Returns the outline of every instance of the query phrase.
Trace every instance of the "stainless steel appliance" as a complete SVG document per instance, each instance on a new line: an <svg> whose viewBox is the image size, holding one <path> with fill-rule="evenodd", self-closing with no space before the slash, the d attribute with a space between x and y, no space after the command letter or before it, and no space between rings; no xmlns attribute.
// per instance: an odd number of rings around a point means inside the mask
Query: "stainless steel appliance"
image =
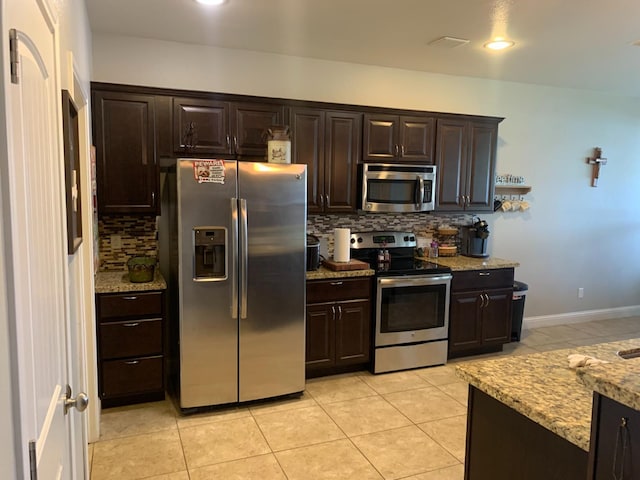
<svg viewBox="0 0 640 480"><path fill-rule="evenodd" d="M351 234L351 257L367 261L376 268L375 317L375 331L373 373L379 373L421 367L445 364L447 357L450 284L452 277L450 268L428 262L421 261L414 258L414 250L417 244L414 234L409 232L366 232ZM390 255L379 255L380 250L386 250ZM378 262L379 257L383 259L388 257L389 261Z"/></svg>
<svg viewBox="0 0 640 480"><path fill-rule="evenodd" d="M319 238L314 235L307 234L306 239L307 243L306 256L307 254L306 267L306 271L313 271L317 270L320 266L320 242Z"/></svg>
<svg viewBox="0 0 640 480"><path fill-rule="evenodd" d="M306 228L306 166L218 160L179 159L175 168L167 171L163 194L163 216L160 227L161 257L168 266L169 278L172 351L170 368L175 392L182 409L256 400L304 391Z"/></svg>
<svg viewBox="0 0 640 480"><path fill-rule="evenodd" d="M417 212L430 211L435 208L436 174L436 167L431 165L372 164L366 163L360 166L359 188L360 192L360 209L365 212Z"/></svg>
<svg viewBox="0 0 640 480"><path fill-rule="evenodd" d="M463 226L461 229L461 254L465 256L481 258L487 257L489 256L487 252L488 240L490 233L488 229L488 222L478 219L470 226Z"/></svg>

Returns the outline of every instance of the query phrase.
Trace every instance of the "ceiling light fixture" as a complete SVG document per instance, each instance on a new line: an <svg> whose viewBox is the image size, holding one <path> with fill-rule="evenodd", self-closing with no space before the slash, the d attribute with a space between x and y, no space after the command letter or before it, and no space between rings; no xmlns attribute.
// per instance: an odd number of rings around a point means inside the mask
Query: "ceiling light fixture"
<svg viewBox="0 0 640 480"><path fill-rule="evenodd" d="M515 42L511 41L501 38L497 38L491 41L484 44L484 47L493 50L501 50L509 48L514 46Z"/></svg>
<svg viewBox="0 0 640 480"><path fill-rule="evenodd" d="M198 3L205 5L210 5L214 6L221 5L227 0L194 0Z"/></svg>

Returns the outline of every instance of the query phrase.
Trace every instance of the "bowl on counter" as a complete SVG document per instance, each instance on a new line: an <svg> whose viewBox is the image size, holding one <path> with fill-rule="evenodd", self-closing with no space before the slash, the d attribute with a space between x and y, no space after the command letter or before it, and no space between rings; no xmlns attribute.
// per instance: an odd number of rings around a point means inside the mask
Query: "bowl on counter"
<svg viewBox="0 0 640 480"><path fill-rule="evenodd" d="M156 257L142 256L134 256L128 260L127 264L129 279L132 283L139 283L150 282L154 279L155 268L157 261Z"/></svg>

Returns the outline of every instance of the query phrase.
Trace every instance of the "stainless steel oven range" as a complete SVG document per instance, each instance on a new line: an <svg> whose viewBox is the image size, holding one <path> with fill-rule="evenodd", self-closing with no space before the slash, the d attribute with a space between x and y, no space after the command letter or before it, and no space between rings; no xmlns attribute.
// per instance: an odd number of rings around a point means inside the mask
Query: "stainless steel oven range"
<svg viewBox="0 0 640 480"><path fill-rule="evenodd" d="M383 232L378 231L351 234L351 257L369 262L376 270L375 309L373 372L378 373L445 364L447 357L450 282L452 278L451 270L447 267L414 259L416 239L412 232Z"/></svg>

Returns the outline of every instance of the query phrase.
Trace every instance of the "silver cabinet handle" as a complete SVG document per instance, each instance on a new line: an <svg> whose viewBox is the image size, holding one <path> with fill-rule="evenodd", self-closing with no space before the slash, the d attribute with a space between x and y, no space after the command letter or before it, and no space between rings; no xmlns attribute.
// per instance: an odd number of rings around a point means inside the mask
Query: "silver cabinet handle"
<svg viewBox="0 0 640 480"><path fill-rule="evenodd" d="M489 276L492 274L489 272L481 272L480 271L479 276Z"/></svg>
<svg viewBox="0 0 640 480"><path fill-rule="evenodd" d="M135 327L139 326L139 322L134 322L136 323L126 323L122 325L125 327Z"/></svg>
<svg viewBox="0 0 640 480"><path fill-rule="evenodd" d="M489 305L490 301L489 295L488 294L484 294L486 300L485 307L485 308Z"/></svg>
<svg viewBox="0 0 640 480"><path fill-rule="evenodd" d="M331 309L332 313L332 319L335 320L336 318L336 312L335 305L332 305Z"/></svg>
<svg viewBox="0 0 640 480"><path fill-rule="evenodd" d="M130 301L137 300L138 297L136 296L124 296L126 297L122 297L124 301L125 300Z"/></svg>
<svg viewBox="0 0 640 480"><path fill-rule="evenodd" d="M337 281L335 282L330 282L331 287L332 286L336 286L343 285L343 281Z"/></svg>
<svg viewBox="0 0 640 480"><path fill-rule="evenodd" d="M399 145L397 144L393 147L395 147L395 156L398 157L399 155Z"/></svg>
<svg viewBox="0 0 640 480"><path fill-rule="evenodd" d="M480 294L479 296L481 304L480 302L480 309L484 308L484 294Z"/></svg>
<svg viewBox="0 0 640 480"><path fill-rule="evenodd" d="M236 135L233 136L234 144L235 153L238 153L238 140Z"/></svg>
<svg viewBox="0 0 640 480"><path fill-rule="evenodd" d="M404 157L405 155L405 146L403 145L401 145L400 154L401 157Z"/></svg>
<svg viewBox="0 0 640 480"><path fill-rule="evenodd" d="M240 250L241 254L240 263L241 287L240 296L240 319L247 319L248 287L248 227L247 204L247 199L240 199Z"/></svg>
<svg viewBox="0 0 640 480"><path fill-rule="evenodd" d="M232 237L231 246L232 265L238 265L238 238L239 233L238 202L238 198L231 198L231 239ZM232 319L238 319L238 300L239 302L237 279L235 277L231 283L231 315Z"/></svg>
<svg viewBox="0 0 640 480"><path fill-rule="evenodd" d="M124 363L128 365L135 365L139 363L141 363L137 360L132 360L134 361L125 361Z"/></svg>
<svg viewBox="0 0 640 480"><path fill-rule="evenodd" d="M342 308L339 304L338 306L338 310L339 314L338 320L342 320Z"/></svg>
<svg viewBox="0 0 640 480"><path fill-rule="evenodd" d="M330 205L330 199L329 194L325 194L325 203L327 209Z"/></svg>
<svg viewBox="0 0 640 480"><path fill-rule="evenodd" d="M228 149L230 146L230 136L228 133L226 136L226 145Z"/></svg>

